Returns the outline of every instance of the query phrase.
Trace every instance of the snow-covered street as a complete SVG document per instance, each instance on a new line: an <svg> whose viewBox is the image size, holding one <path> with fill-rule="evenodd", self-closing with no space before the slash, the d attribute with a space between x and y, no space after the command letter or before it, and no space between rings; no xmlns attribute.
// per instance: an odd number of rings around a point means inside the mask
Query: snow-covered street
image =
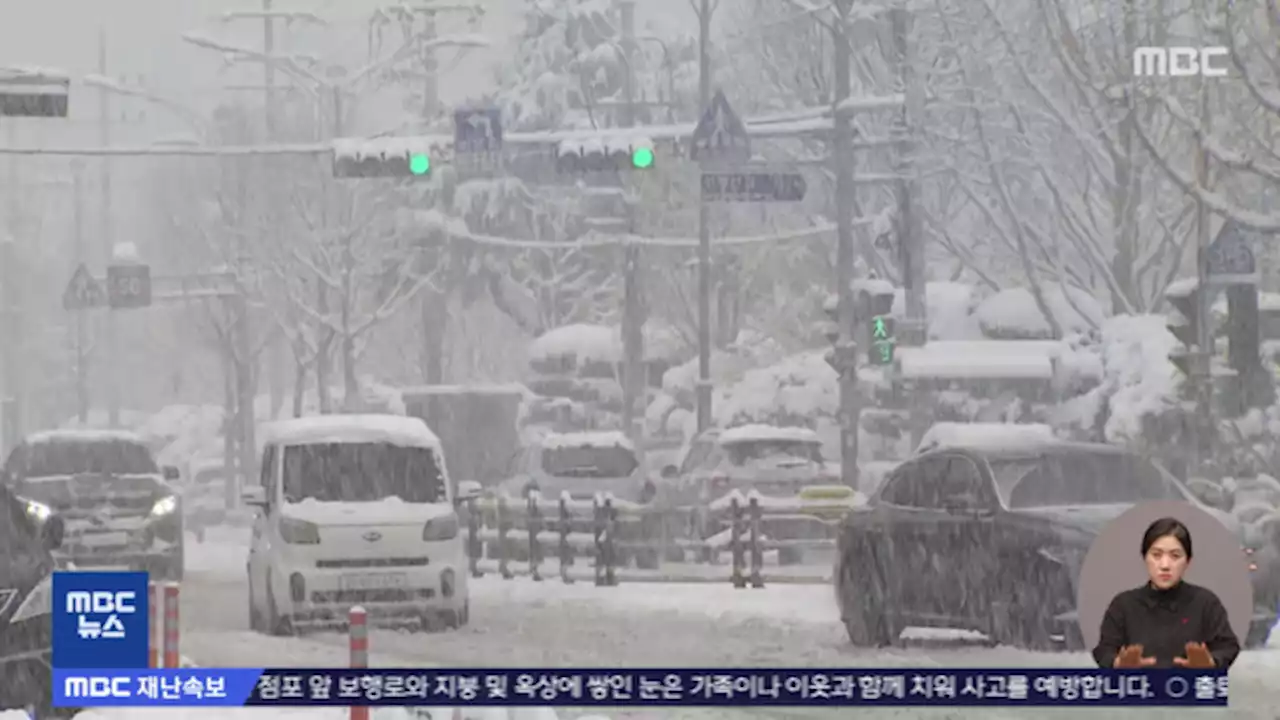
<svg viewBox="0 0 1280 720"><path fill-rule="evenodd" d="M371 632L371 662L384 666L473 665L486 666L900 666L947 667L1090 666L1085 654L1044 654L988 645L981 637L941 632L910 632L904 646L877 652L858 651L847 645L828 586L777 585L757 590L735 590L728 585L626 584L611 588L518 578L508 581L490 575L472 584L472 624L459 632L427 634L387 630ZM347 640L342 633L317 633L301 638L269 638L247 631L243 544L219 533L204 545L189 545L189 576L183 587L183 653L201 665L345 665ZM1244 653L1234 670L1231 717L1271 718L1280 668L1280 649L1273 640L1272 649ZM785 717L837 717L838 711L760 709L750 710L689 711L644 715L676 718ZM903 709L864 711L878 717L1023 717L1019 712Z"/></svg>

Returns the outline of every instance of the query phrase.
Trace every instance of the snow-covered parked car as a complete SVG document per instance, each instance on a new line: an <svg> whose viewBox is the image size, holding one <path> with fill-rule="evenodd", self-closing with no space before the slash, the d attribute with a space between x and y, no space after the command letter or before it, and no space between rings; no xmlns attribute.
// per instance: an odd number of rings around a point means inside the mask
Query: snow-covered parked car
<svg viewBox="0 0 1280 720"><path fill-rule="evenodd" d="M618 430L568 433L545 433L531 437L512 459L506 478L498 487L498 492L510 498L526 499L535 491L543 502L553 505L566 495L577 505L586 504L601 496L637 506L648 505L658 497L658 485L649 476L634 444ZM617 526L616 535L621 542L643 541L658 533L652 524L628 516ZM619 552L618 564L627 565L633 558L637 567L649 569L657 567L660 551L634 548ZM571 533L592 533L594 523L591 513L575 507L571 517ZM511 558L524 559L528 543L519 542L508 546ZM517 532L526 527L522 515L513 522Z"/></svg>
<svg viewBox="0 0 1280 720"><path fill-rule="evenodd" d="M86 570L101 569L125 569L149 572L155 580L182 580L184 564L183 510L178 491L171 483L179 478L177 468L158 467L148 446L133 432L110 430L56 430L31 434L12 450L4 467L4 481L18 497L45 506L62 518L65 524L65 537L57 554L60 565Z"/></svg>
<svg viewBox="0 0 1280 720"><path fill-rule="evenodd" d="M366 608L372 623L399 623L428 628L463 626L469 621L467 559L455 503L480 491L478 483L461 482L456 495L450 482L440 441L421 419L387 415L335 415L283 421L268 427L262 451L261 484L244 490L245 503L258 508L247 562L250 620L253 630L281 635L302 628L344 624L352 605Z"/></svg>
<svg viewBox="0 0 1280 720"><path fill-rule="evenodd" d="M835 538L832 521L841 518L856 490L840 486L840 469L823 458L821 436L806 428L753 424L724 429L710 429L694 437L685 451L679 465L664 466L661 475L673 486L667 491L674 504L711 509L733 493L743 494L756 493L769 500L803 500L810 495L827 501L838 517L824 517L820 503L804 503L808 509L790 513L769 513L761 519L761 532L771 540L802 540ZM693 532L697 539L705 541L723 532L728 519L723 513L697 513ZM779 561L788 564L799 562L805 553L798 547L779 548Z"/></svg>

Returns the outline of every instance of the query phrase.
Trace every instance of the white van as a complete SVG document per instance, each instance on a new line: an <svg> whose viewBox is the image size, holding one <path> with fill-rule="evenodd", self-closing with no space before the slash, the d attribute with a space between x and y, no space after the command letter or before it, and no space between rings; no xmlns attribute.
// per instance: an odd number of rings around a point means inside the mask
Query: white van
<svg viewBox="0 0 1280 720"><path fill-rule="evenodd" d="M309 627L343 625L352 605L366 608L370 622L399 623L431 629L466 625L469 613L466 552L455 503L479 491L479 484L464 481L456 494L449 480L440 441L420 419L388 415L333 415L289 420L269 425L263 443L260 486L245 488L244 502L257 508L247 565L250 624L255 631L281 635Z"/></svg>

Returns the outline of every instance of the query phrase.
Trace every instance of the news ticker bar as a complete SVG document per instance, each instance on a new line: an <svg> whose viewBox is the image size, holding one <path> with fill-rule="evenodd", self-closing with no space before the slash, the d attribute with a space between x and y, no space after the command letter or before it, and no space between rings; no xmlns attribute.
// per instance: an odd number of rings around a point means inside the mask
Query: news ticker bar
<svg viewBox="0 0 1280 720"><path fill-rule="evenodd" d="M580 706L584 707L859 706L932 706L1219 707L1227 705L1227 673L1209 670L976 669L633 669L421 669L188 668L119 670L114 669L54 670L54 705L61 707L108 706L469 706L492 707Z"/></svg>

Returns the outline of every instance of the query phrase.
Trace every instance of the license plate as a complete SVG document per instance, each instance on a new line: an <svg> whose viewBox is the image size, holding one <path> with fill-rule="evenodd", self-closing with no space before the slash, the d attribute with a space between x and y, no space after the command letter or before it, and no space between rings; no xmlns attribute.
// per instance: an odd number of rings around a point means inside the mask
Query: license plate
<svg viewBox="0 0 1280 720"><path fill-rule="evenodd" d="M339 576L339 586L341 590L371 590L396 589L405 587L407 583L407 578L405 574L382 573L373 573L369 574L356 574Z"/></svg>
<svg viewBox="0 0 1280 720"><path fill-rule="evenodd" d="M99 547L125 545L129 543L129 534L124 532L110 532L108 533L95 533L82 535L78 540L80 545L87 547Z"/></svg>

